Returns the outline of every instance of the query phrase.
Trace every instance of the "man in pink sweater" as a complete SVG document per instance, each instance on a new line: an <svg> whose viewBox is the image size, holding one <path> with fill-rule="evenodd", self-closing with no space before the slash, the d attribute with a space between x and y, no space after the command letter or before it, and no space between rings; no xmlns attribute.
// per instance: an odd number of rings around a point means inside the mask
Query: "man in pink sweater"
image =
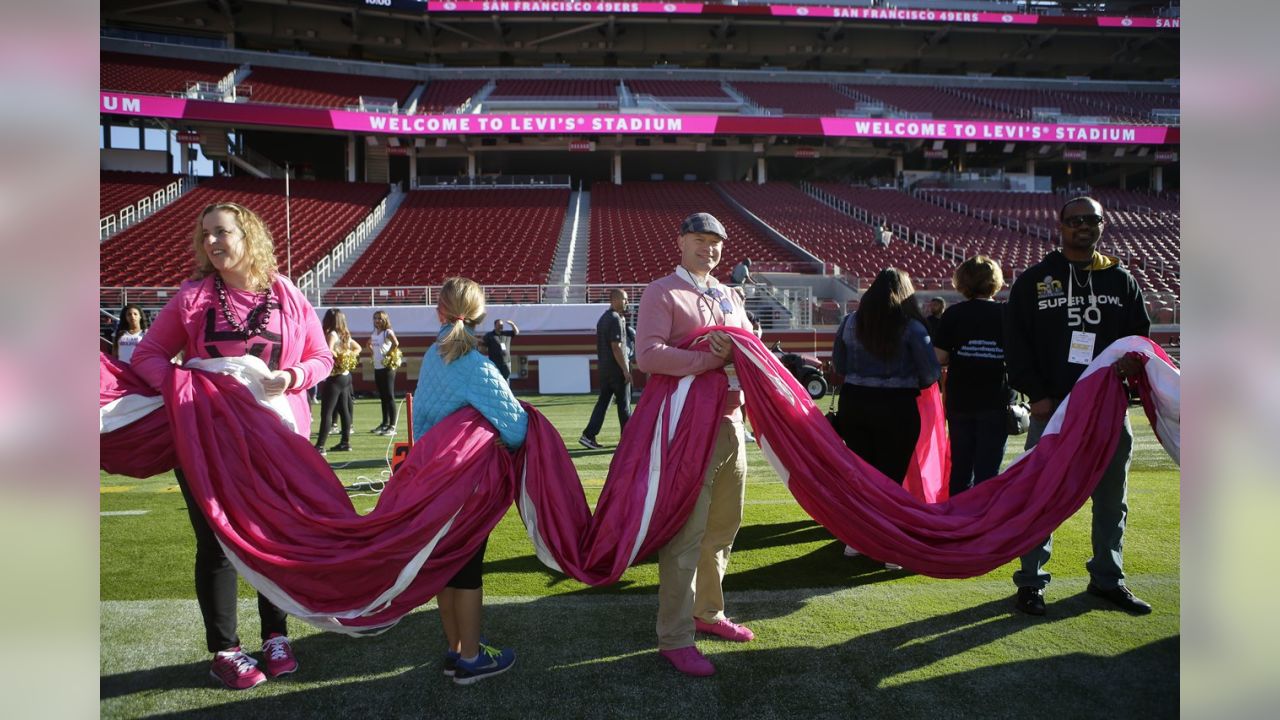
<svg viewBox="0 0 1280 720"><path fill-rule="evenodd" d="M745 490L746 465L740 391L731 389L701 492L688 520L678 534L659 551L659 604L657 627L660 654L686 675L707 676L714 674L714 665L695 647L695 631L711 634L743 643L755 638L751 630L730 621L725 615L722 583L732 545L741 523ZM680 263L674 273L648 284L639 304L636 339L636 366L644 372L684 377L722 369L731 356L732 346L729 334L717 331L707 335L710 352L681 349L673 346L703 327L722 325L751 329L740 290L724 286L709 274L720 262L726 235L723 225L709 213L696 213L684 219L679 230Z"/></svg>

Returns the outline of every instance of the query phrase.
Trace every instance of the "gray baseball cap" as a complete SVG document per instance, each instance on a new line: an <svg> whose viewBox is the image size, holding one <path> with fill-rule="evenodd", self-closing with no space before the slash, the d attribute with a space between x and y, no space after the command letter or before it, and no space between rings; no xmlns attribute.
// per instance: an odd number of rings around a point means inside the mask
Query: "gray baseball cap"
<svg viewBox="0 0 1280 720"><path fill-rule="evenodd" d="M712 215L708 213L695 213L685 218L680 225L679 234L683 235L689 233L709 233L717 235L723 239L727 240L727 234L723 225Z"/></svg>

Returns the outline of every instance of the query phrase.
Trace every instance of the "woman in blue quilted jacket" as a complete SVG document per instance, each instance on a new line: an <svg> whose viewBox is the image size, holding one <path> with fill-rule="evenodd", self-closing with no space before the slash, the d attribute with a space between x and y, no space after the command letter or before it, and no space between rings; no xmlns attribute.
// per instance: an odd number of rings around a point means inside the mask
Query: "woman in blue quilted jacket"
<svg viewBox="0 0 1280 720"><path fill-rule="evenodd" d="M478 351L475 329L485 317L485 299L482 287L468 278L454 277L446 280L440 292L437 312L441 327L439 336L423 357L413 407L414 441L418 439L433 426L455 411L469 405L477 409L498 430L501 444L513 451L524 443L528 424L527 415L494 364ZM483 598L482 569L487 539L477 552L437 596L440 616L448 644L445 656L444 674L459 684L470 684L505 671L515 663L515 652L511 649L501 649L481 642L480 633Z"/></svg>

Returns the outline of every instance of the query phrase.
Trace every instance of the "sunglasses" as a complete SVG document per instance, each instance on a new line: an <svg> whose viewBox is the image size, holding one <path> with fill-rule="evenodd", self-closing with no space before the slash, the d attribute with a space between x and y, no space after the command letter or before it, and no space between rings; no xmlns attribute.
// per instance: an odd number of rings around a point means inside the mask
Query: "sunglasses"
<svg viewBox="0 0 1280 720"><path fill-rule="evenodd" d="M708 289L705 294L718 300L721 311L727 314L733 314L734 307L731 301L724 291L717 287L717 288Z"/></svg>
<svg viewBox="0 0 1280 720"><path fill-rule="evenodd" d="M1080 215L1063 218L1062 223L1070 227L1077 228L1087 225L1096 227L1104 223L1101 215L1093 214L1087 214L1085 215Z"/></svg>

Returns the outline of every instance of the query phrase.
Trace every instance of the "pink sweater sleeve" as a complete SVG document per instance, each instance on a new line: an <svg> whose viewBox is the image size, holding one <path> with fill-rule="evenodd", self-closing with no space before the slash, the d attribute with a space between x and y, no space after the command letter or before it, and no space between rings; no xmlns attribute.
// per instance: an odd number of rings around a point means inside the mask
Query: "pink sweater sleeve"
<svg viewBox="0 0 1280 720"><path fill-rule="evenodd" d="M297 318L298 323L302 328L302 350L300 358L295 368L301 376L299 388L309 388L316 385L328 377L334 362L334 357L325 341L324 335L320 321L311 305L304 298L300 298L301 317Z"/></svg>
<svg viewBox="0 0 1280 720"><path fill-rule="evenodd" d="M188 292L179 291L161 311L153 322L134 352L131 363L134 370L143 381L153 388L158 390L170 370L172 358L187 347L188 335L185 320L186 311L185 307L190 297Z"/></svg>
<svg viewBox="0 0 1280 720"><path fill-rule="evenodd" d="M672 337L672 321L675 308L670 294L660 289L652 287L641 296L636 335L636 366L645 373L670 375L680 377L692 374L698 374L724 366L724 361L708 352L673 347L668 343L684 339Z"/></svg>

